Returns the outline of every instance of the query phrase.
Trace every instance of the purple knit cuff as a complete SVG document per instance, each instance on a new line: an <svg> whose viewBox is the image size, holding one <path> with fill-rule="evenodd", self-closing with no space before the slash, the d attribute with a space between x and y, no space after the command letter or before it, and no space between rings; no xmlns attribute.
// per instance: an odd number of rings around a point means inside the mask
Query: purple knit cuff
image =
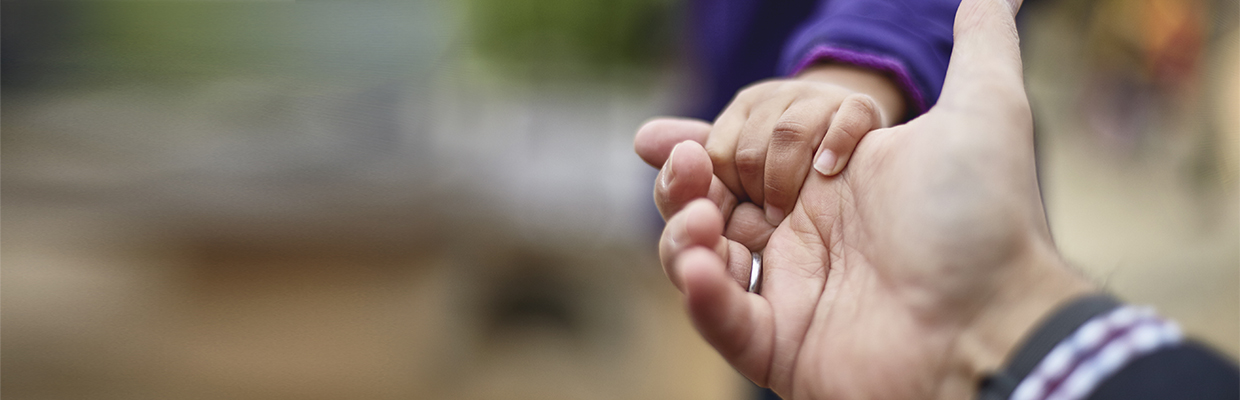
<svg viewBox="0 0 1240 400"><path fill-rule="evenodd" d="M909 100L911 115L915 116L924 113L927 109L926 101L922 92L914 83L902 62L894 59L842 48L824 45L817 45L790 71L789 76L798 74L812 64L825 61L847 64L880 72L890 75Z"/></svg>

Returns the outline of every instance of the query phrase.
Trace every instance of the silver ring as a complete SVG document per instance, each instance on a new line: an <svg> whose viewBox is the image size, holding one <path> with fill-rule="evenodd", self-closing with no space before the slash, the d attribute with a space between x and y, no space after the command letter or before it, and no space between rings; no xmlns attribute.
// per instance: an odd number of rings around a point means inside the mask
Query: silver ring
<svg viewBox="0 0 1240 400"><path fill-rule="evenodd" d="M748 288L748 292L753 293L757 293L761 282L762 274L762 255L758 252L752 252L752 263Z"/></svg>

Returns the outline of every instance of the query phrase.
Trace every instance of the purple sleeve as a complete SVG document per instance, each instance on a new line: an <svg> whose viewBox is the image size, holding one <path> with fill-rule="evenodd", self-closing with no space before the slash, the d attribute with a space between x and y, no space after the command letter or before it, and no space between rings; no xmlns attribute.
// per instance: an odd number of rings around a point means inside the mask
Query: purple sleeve
<svg viewBox="0 0 1240 400"><path fill-rule="evenodd" d="M937 100L944 81L953 41L953 23L959 0L824 0L814 14L797 29L787 42L779 63L779 73L794 76L807 66L819 62L836 62L854 65L880 71L890 75L905 93L911 116L919 115L929 109Z"/></svg>

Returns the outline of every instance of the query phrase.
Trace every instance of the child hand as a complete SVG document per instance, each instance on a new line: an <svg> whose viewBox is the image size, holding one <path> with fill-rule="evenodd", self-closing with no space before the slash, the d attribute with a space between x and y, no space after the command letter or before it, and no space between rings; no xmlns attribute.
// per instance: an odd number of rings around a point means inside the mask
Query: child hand
<svg viewBox="0 0 1240 400"><path fill-rule="evenodd" d="M810 167L827 176L836 175L845 167L857 143L871 130L892 125L905 112L902 93L887 77L872 71L841 65L824 65L808 70L795 78L764 81L742 90L716 120L705 145L712 162L715 175L740 199L747 199L764 210L766 222L777 226L793 206Z"/></svg>

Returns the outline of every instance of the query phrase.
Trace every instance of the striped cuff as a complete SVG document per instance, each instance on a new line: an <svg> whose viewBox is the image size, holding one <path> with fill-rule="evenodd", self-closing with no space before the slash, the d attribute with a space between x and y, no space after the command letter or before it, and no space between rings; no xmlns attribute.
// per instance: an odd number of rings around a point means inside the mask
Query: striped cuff
<svg viewBox="0 0 1240 400"><path fill-rule="evenodd" d="M1151 308L1125 305L1091 318L1053 348L1019 384L1012 393L1010 400L1076 400L1085 398L1103 381L1119 370L1130 361L1161 348L1176 344L1182 341L1181 331L1175 323L1157 316Z"/></svg>

